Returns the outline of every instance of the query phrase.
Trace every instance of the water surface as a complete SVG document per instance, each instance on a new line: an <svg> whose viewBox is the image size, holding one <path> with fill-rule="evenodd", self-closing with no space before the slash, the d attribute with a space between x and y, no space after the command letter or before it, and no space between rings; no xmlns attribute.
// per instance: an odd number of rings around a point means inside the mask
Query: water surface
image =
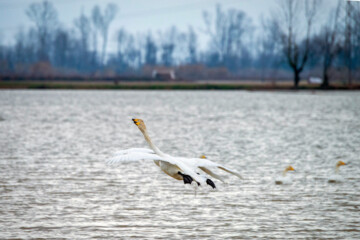
<svg viewBox="0 0 360 240"><path fill-rule="evenodd" d="M219 91L0 91L0 239L14 238L123 239L276 239L291 238L360 239L360 94L356 92L267 92ZM218 190L203 189L194 194L194 189L161 173L153 162L127 163L116 168L106 166L105 161L114 151L134 147L148 147L140 132L131 121L132 116L144 119L153 140L161 150L172 155L192 157L204 154L210 159L230 167L243 174L245 181L227 175L228 185L215 181ZM274 180L289 163L297 170L291 175L293 182L289 185L275 185ZM339 159L349 164L339 169L344 182L335 184L326 182Z"/></svg>

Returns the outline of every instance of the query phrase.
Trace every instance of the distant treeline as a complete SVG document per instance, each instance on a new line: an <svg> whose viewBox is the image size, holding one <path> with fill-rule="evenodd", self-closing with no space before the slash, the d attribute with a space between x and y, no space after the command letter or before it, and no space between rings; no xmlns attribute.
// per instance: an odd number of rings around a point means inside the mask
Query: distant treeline
<svg viewBox="0 0 360 240"><path fill-rule="evenodd" d="M123 82L145 82L154 80L153 78L145 76L129 76L131 75L123 76L119 75L113 76L104 76L82 75L64 75L60 73L59 74L45 75L19 75L21 74L0 75L0 81L15 81L19 82L24 81L61 81L74 82L72 81L89 82L95 82L93 81L100 82L104 81Z"/></svg>
<svg viewBox="0 0 360 240"><path fill-rule="evenodd" d="M327 17L319 14L324 7L325 1L317 0L279 0L277 11L269 17L261 19L261 26L254 26L251 19L243 11L236 9L224 10L221 5L217 6L214 13L203 12L205 31L209 38L208 49L199 51L198 34L190 25L187 31L180 31L174 26L156 35L150 32L134 35L124 29L119 29L114 37L109 35L109 27L117 14L117 6L109 3L104 10L95 5L90 15L82 13L74 20L72 28L67 29L59 22L57 10L51 2L47 1L30 4L26 10L26 14L35 27L28 29L20 29L15 37L14 45L0 45L0 74L3 79L64 79L68 78L85 79L137 79L150 80L154 69L169 70L175 71L177 78L189 80L196 79L254 79L271 80L292 78L296 87L302 77L315 76L322 78L324 87L328 87L330 79L352 85L353 81L360 79L360 2L340 1ZM108 53L108 39L116 37L116 52Z"/></svg>

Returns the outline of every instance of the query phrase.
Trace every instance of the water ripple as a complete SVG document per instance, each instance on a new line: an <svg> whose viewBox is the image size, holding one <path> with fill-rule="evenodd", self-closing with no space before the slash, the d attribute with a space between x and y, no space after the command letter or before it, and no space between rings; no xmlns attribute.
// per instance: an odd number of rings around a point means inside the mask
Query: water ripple
<svg viewBox="0 0 360 240"><path fill-rule="evenodd" d="M356 92L320 92L314 95L305 93L193 91L0 91L0 239L16 238L119 239L288 239L360 239L360 163L359 159L360 133L360 95ZM166 176L151 162L131 163L112 168L105 165L104 160L117 150L133 147L147 147L140 133L130 121L131 117L143 118L146 122L152 138L162 150L171 154L191 157L205 154L208 158L232 167L244 176L245 180L241 181L231 176L226 176L229 184L216 183L218 190L202 189L195 194L194 189ZM288 185L275 185L274 180L289 163L295 167L296 172L291 174L293 182ZM344 160L348 165L341 168L342 182L330 185L327 181L337 160Z"/></svg>

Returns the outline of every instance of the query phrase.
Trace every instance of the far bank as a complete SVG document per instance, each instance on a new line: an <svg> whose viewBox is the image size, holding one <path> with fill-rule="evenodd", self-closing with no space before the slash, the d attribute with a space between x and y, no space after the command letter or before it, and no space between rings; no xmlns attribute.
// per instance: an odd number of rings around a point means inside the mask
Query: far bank
<svg viewBox="0 0 360 240"><path fill-rule="evenodd" d="M13 80L9 81L0 81L0 89L110 89L117 90L115 89L124 90L128 89L131 90L255 90L332 90L360 90L360 83L355 83L350 86L340 83L335 83L324 89L320 84L312 84L305 82L301 82L298 88L294 88L293 83L290 81L275 82L247 81L198 81L171 82L151 81L138 81L134 82L126 81L122 82L100 81L22 81Z"/></svg>

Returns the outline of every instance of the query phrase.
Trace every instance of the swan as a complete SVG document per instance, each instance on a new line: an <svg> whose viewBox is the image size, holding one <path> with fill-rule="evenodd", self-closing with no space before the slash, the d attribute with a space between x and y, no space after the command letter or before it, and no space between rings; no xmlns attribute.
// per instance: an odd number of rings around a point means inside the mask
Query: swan
<svg viewBox="0 0 360 240"><path fill-rule="evenodd" d="M275 183L276 184L280 185L281 184L291 184L291 178L290 178L287 176L286 175L288 171L295 171L295 169L291 166L287 166L289 167L286 167L282 174L282 176L276 178Z"/></svg>
<svg viewBox="0 0 360 240"><path fill-rule="evenodd" d="M224 166L211 161L202 156L199 158L195 158L175 157L162 152L152 141L148 134L146 126L142 119L132 119L132 120L142 133L146 141L149 145L151 149L143 148L132 148L116 152L113 157L108 160L109 164L131 161L148 160L153 160L156 165L165 173L174 179L181 180L186 184L191 184L194 180L198 186L203 185L209 185L213 188L216 188L215 183L204 174L200 174L198 170L201 170L212 177L224 182L224 179L210 170L212 168L217 168L243 179L241 175L234 171Z"/></svg>
<svg viewBox="0 0 360 240"><path fill-rule="evenodd" d="M336 163L335 172L335 173L329 177L328 182L331 183L342 182L343 180L343 179L339 174L339 170L340 166L346 165L343 161L339 161Z"/></svg>

